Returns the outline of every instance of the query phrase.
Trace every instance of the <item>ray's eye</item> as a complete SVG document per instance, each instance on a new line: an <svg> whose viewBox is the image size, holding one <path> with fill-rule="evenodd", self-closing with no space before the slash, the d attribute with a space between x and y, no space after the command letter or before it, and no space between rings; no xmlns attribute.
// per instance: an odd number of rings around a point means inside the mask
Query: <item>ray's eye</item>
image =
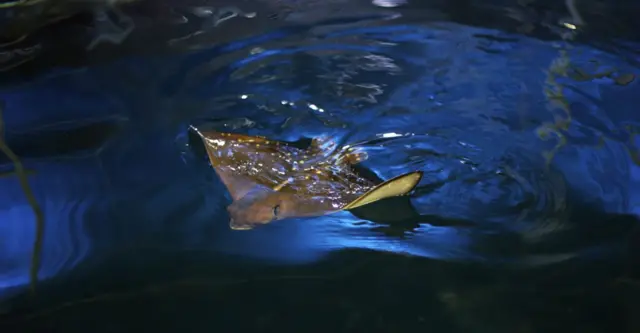
<svg viewBox="0 0 640 333"><path fill-rule="evenodd" d="M274 218L277 218L279 213L280 207L280 205L275 205L273 208L273 214Z"/></svg>

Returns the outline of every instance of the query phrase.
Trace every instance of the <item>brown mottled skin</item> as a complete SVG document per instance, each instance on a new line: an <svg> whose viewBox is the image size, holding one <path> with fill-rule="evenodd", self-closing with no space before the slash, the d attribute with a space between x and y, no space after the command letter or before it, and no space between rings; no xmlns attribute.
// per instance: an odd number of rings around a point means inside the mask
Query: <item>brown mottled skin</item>
<svg viewBox="0 0 640 333"><path fill-rule="evenodd" d="M338 149L335 143L325 137L315 138L308 149L299 149L286 143L269 140L261 137L253 137L236 134L213 132L197 132L203 140L212 165L231 195L233 202L227 208L230 215L230 228L237 230L247 230L259 225L286 218L316 216L324 215L344 209L350 209L368 204L389 197L407 194L415 188L422 178L422 171L416 171L403 174L381 183L377 184L356 174L350 166L367 158L366 153L348 146Z"/></svg>
<svg viewBox="0 0 640 333"><path fill-rule="evenodd" d="M212 165L231 195L233 202L228 208L232 229L250 229L257 225L292 217L317 216L337 211L375 186L373 182L354 173L349 166L366 158L366 154L352 149L344 149L333 151L336 145L324 138L316 138L307 150L299 149L280 142L268 140L264 138L217 132L205 132L201 134Z"/></svg>
<svg viewBox="0 0 640 333"><path fill-rule="evenodd" d="M269 188L261 186L257 186L240 199L235 201L230 205L227 208L231 218L230 223L231 228L236 230L249 229L258 224L265 224L277 220L291 217L302 216L300 209L306 207L319 212L323 211L323 207L318 207L315 205L301 205L302 198L293 193L275 191Z"/></svg>

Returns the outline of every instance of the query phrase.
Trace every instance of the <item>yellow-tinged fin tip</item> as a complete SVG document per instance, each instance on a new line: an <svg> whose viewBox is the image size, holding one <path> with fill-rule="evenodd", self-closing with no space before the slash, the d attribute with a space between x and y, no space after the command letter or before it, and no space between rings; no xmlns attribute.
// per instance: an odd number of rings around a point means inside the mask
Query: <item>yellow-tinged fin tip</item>
<svg viewBox="0 0 640 333"><path fill-rule="evenodd" d="M414 172L408 173L395 177L384 182L375 187L342 208L344 211L362 206L384 199L396 196L400 196L408 194L416 187L423 177L423 171L416 171Z"/></svg>

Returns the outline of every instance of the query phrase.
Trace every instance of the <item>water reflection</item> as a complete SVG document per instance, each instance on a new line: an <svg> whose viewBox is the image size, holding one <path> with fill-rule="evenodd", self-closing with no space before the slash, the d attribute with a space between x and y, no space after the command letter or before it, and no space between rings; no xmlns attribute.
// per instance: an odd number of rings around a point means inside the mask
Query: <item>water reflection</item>
<svg viewBox="0 0 640 333"><path fill-rule="evenodd" d="M551 43L514 34L441 22L415 25L399 21L395 26L387 18L378 26L352 26L333 23L279 30L183 55L161 57L151 60L131 59L41 80L26 93L1 92L12 110L22 110L29 104L33 119L55 113L51 109L78 98L66 88L81 86L87 105L65 108L68 119L74 119L86 109L105 108L100 112L121 114L130 124L106 140L110 144L83 158L61 160L54 148L50 154L24 144L25 163L37 173L32 178L47 215L47 237L42 276L46 278L76 265L90 253L96 257L120 251L123 262L140 263L126 254L145 248L179 251L196 250L293 263L313 261L331 251L346 248L363 248L403 253L445 260L473 260L538 265L619 251L627 232L637 224L639 170L632 160L638 143L634 133L638 120L633 108L637 80L620 85L618 78L639 73L636 67L613 54L580 45ZM370 158L362 165L380 180L415 170L424 171L424 181L409 202L388 201L377 209L406 215L399 220L375 222L364 212L342 213L326 217L284 220L244 234L228 230L227 194L201 154L185 140L188 126L215 121L222 128L284 141L330 135L340 146L356 143ZM2 218L3 244L12 258L2 284L7 287L25 284L28 248L27 233L32 226L23 214L15 179L3 178ZM576 63L606 62L617 69L615 74L575 80L570 74ZM24 113L13 111L7 123L33 125ZM87 140L81 132L76 132L79 141Z"/></svg>

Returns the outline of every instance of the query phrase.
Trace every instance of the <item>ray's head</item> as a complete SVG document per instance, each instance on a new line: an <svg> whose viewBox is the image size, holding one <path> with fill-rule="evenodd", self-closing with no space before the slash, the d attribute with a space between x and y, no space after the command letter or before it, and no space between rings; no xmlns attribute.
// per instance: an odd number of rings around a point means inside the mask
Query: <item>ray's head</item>
<svg viewBox="0 0 640 333"><path fill-rule="evenodd" d="M294 195L288 193L278 192L266 187L257 187L238 200L235 200L227 209L230 216L230 227L235 230L248 230L257 226L296 215L296 207Z"/></svg>

